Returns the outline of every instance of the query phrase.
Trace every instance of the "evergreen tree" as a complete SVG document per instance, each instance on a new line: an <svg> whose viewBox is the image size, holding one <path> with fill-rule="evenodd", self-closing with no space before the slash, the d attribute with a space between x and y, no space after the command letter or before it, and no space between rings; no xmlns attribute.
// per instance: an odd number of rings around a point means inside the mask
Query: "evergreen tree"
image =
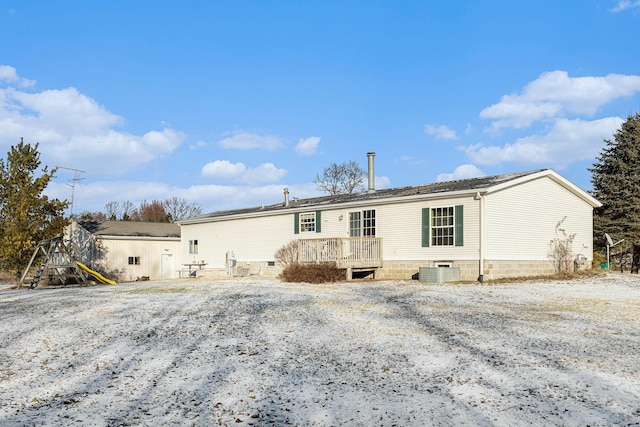
<svg viewBox="0 0 640 427"><path fill-rule="evenodd" d="M633 116L629 116L614 136L614 140L604 140L606 145L589 171L592 173L593 196L599 200L603 206L595 210L594 223L595 242L602 246L606 245L604 233L612 235L614 239L619 240L624 239L627 247L633 247L632 272L638 272L640 257L640 112Z"/></svg>
<svg viewBox="0 0 640 427"><path fill-rule="evenodd" d="M12 146L7 156L7 160L0 159L0 266L3 270L18 274L26 267L37 243L42 240L60 235L67 222L63 214L69 202L48 198L43 192L56 172L55 168L50 171L45 165L39 178L34 176L41 164L37 143L33 146L24 143L21 137L20 143L16 146Z"/></svg>

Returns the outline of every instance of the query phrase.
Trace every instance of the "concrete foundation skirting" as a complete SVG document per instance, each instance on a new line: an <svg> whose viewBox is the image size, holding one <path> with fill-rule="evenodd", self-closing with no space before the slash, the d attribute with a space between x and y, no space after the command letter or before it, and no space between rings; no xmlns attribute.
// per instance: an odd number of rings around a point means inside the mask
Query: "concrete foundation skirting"
<svg viewBox="0 0 640 427"><path fill-rule="evenodd" d="M479 277L479 261L474 261L438 260L440 261L428 260L395 261L385 260L382 267L375 270L375 280L417 280L420 267L435 267L444 264L460 269L460 281L477 281ZM487 281L506 278L541 276L555 274L553 264L548 260L539 261L517 260L486 260L484 263L483 280ZM282 269L281 265L267 266L265 262L249 262L239 261L236 268L232 269L231 274L224 268L205 268L197 271L197 277L202 277L210 279L220 279L236 277L258 276L264 278L275 278L281 273Z"/></svg>
<svg viewBox="0 0 640 427"><path fill-rule="evenodd" d="M493 280L505 278L526 277L548 275L553 274L555 271L550 261L520 261L516 260L502 261L484 261L483 280ZM418 273L420 267L435 267L443 262L429 261L390 261L384 260L384 266L379 271L378 278L382 280L404 280L417 279ZM460 268L460 281L476 281L479 277L479 261L450 261L450 267Z"/></svg>

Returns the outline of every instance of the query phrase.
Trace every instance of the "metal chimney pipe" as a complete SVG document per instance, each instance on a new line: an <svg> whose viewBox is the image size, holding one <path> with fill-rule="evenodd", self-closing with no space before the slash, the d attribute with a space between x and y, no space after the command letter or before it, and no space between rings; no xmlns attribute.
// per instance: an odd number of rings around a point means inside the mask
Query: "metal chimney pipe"
<svg viewBox="0 0 640 427"><path fill-rule="evenodd" d="M368 188L367 193L375 192L375 181L374 166L374 162L375 152L369 152L367 153L368 161Z"/></svg>
<svg viewBox="0 0 640 427"><path fill-rule="evenodd" d="M288 188L284 188L284 206L287 207L289 206L289 192Z"/></svg>

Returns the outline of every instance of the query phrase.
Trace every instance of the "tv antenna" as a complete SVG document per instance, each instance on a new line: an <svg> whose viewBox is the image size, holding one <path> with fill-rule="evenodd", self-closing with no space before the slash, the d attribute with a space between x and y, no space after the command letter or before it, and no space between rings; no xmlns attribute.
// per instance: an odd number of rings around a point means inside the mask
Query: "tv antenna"
<svg viewBox="0 0 640 427"><path fill-rule="evenodd" d="M80 178L80 174L87 172L82 170L65 167L59 166L55 166L59 169L62 169L71 171L75 172L73 178L69 180L71 183L66 185L71 187L72 190L70 208L70 217L73 217L73 211L74 199L75 189L76 183L85 178Z"/></svg>
<svg viewBox="0 0 640 427"><path fill-rule="evenodd" d="M619 241L614 243L612 239L608 233L605 233L605 237L607 241L607 269L609 269L609 266L610 248L615 246L619 244L625 240L623 239L619 240Z"/></svg>

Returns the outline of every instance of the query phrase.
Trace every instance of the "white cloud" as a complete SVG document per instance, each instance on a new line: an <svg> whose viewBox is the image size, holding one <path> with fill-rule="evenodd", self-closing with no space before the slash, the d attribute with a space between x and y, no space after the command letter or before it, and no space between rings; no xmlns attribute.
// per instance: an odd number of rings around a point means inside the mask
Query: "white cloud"
<svg viewBox="0 0 640 427"><path fill-rule="evenodd" d="M103 107L99 106L96 101L80 93L74 87L61 90L47 90L37 93L13 92L13 99L22 107L22 111L26 113L31 112L35 113L39 125L63 130L67 132L98 132L122 123L122 118L109 112Z"/></svg>
<svg viewBox="0 0 640 427"><path fill-rule="evenodd" d="M391 180L386 176L375 176L374 179L374 185L376 189L390 188Z"/></svg>
<svg viewBox="0 0 640 427"><path fill-rule="evenodd" d="M239 178L246 170L246 166L242 163L232 163L227 160L216 160L205 165L201 170L201 175L209 178L227 180Z"/></svg>
<svg viewBox="0 0 640 427"><path fill-rule="evenodd" d="M200 148L204 147L208 144L205 141L199 140L189 146L190 149L192 150L196 150Z"/></svg>
<svg viewBox="0 0 640 427"><path fill-rule="evenodd" d="M622 0L615 4L617 5L610 10L615 13L623 11L629 9L640 7L640 0L631 1L629 0Z"/></svg>
<svg viewBox="0 0 640 427"><path fill-rule="evenodd" d="M481 118L493 120L491 129L495 131L503 127L524 128L531 126L534 122L542 120L549 121L566 114L591 115L595 114L599 108L617 98L632 95L640 90L640 75L632 75L610 74L603 77L569 77L566 71L553 71L541 74L539 78L528 84L520 94L504 95L500 102L483 109L480 113Z"/></svg>
<svg viewBox="0 0 640 427"><path fill-rule="evenodd" d="M116 130L115 127L123 122L122 118L108 111L91 98L78 92L75 88L52 90L31 93L8 87L0 87L0 149L7 150L23 136L28 143L38 143L42 158L44 164L72 167L85 170L90 168L93 172L118 173L134 169L154 159L172 152L185 140L186 135L170 128L149 131L142 135L136 135ZM15 72L4 67L4 81L13 80Z"/></svg>
<svg viewBox="0 0 640 427"><path fill-rule="evenodd" d="M109 130L102 134L90 135L60 135L52 131L42 130L25 134L33 136L28 142L40 142L40 151L47 160L46 164L53 164L105 173L109 172L120 173L134 169L163 155L174 151L185 138L183 134L170 129L164 129L160 131L152 131L140 136Z"/></svg>
<svg viewBox="0 0 640 427"><path fill-rule="evenodd" d="M231 149L245 150L256 149L262 149L272 151L283 147L284 145L280 137L272 136L268 135L264 136L255 134L240 130L230 132L230 136L218 141L218 145L224 148Z"/></svg>
<svg viewBox="0 0 640 427"><path fill-rule="evenodd" d="M287 170L278 168L272 163L265 163L253 168L248 168L244 163L233 163L227 160L217 160L207 164L201 169L201 175L205 177L221 180L228 180L252 184L271 182L276 182L283 178L287 174Z"/></svg>
<svg viewBox="0 0 640 427"><path fill-rule="evenodd" d="M273 163L265 163L257 167L248 169L242 176L241 181L249 184L253 184L277 182L288 174L286 169L277 168Z"/></svg>
<svg viewBox="0 0 640 427"><path fill-rule="evenodd" d="M298 143L295 148L295 151L299 154L305 156L310 156L315 154L321 139L322 138L313 136L305 139L300 139Z"/></svg>
<svg viewBox="0 0 640 427"><path fill-rule="evenodd" d="M412 165L420 165L424 163L424 161L422 158L413 156L405 155L403 155L395 159L396 162L406 163Z"/></svg>
<svg viewBox="0 0 640 427"><path fill-rule="evenodd" d="M82 182L76 185L73 212L78 214L84 211L96 212L103 211L106 204L111 201L123 202L130 201L136 206L144 200L163 200L173 197L183 198L191 203L197 203L205 213L213 211L242 208L279 203L284 200L283 191L284 187L288 187L292 197L307 198L322 195L317 189L313 183L290 184L246 185L223 185L211 184L186 187L178 187L158 182L132 181L103 181L84 184ZM60 199L70 199L71 190L65 182L52 182L45 191L48 196Z"/></svg>
<svg viewBox="0 0 640 427"><path fill-rule="evenodd" d="M571 163L577 161L595 158L602 146L603 140L611 137L624 121L618 117L610 117L597 120L587 121L578 119L572 120L562 118L555 121L553 126L548 133L520 138L513 143L508 143L503 146L486 146L479 144L461 147L473 162L482 165L494 165L506 162L515 162L529 164L553 165L561 169Z"/></svg>
<svg viewBox="0 0 640 427"><path fill-rule="evenodd" d="M485 176L484 172L475 166L471 164L465 164L459 166L451 173L441 173L436 177L436 181L439 182L449 181L463 179L480 177Z"/></svg>
<svg viewBox="0 0 640 427"><path fill-rule="evenodd" d="M435 136L436 139L441 140L453 140L458 138L455 131L451 129L444 125L436 126L430 125L426 125L424 128L425 133L429 135Z"/></svg>
<svg viewBox="0 0 640 427"><path fill-rule="evenodd" d="M0 80L10 84L15 84L20 87L26 88L34 86L36 82L33 80L22 78L18 76L15 68L10 66L4 65L0 65Z"/></svg>
<svg viewBox="0 0 640 427"><path fill-rule="evenodd" d="M472 134L474 130L473 125L469 123L468 122L465 128L465 134L468 135Z"/></svg>

